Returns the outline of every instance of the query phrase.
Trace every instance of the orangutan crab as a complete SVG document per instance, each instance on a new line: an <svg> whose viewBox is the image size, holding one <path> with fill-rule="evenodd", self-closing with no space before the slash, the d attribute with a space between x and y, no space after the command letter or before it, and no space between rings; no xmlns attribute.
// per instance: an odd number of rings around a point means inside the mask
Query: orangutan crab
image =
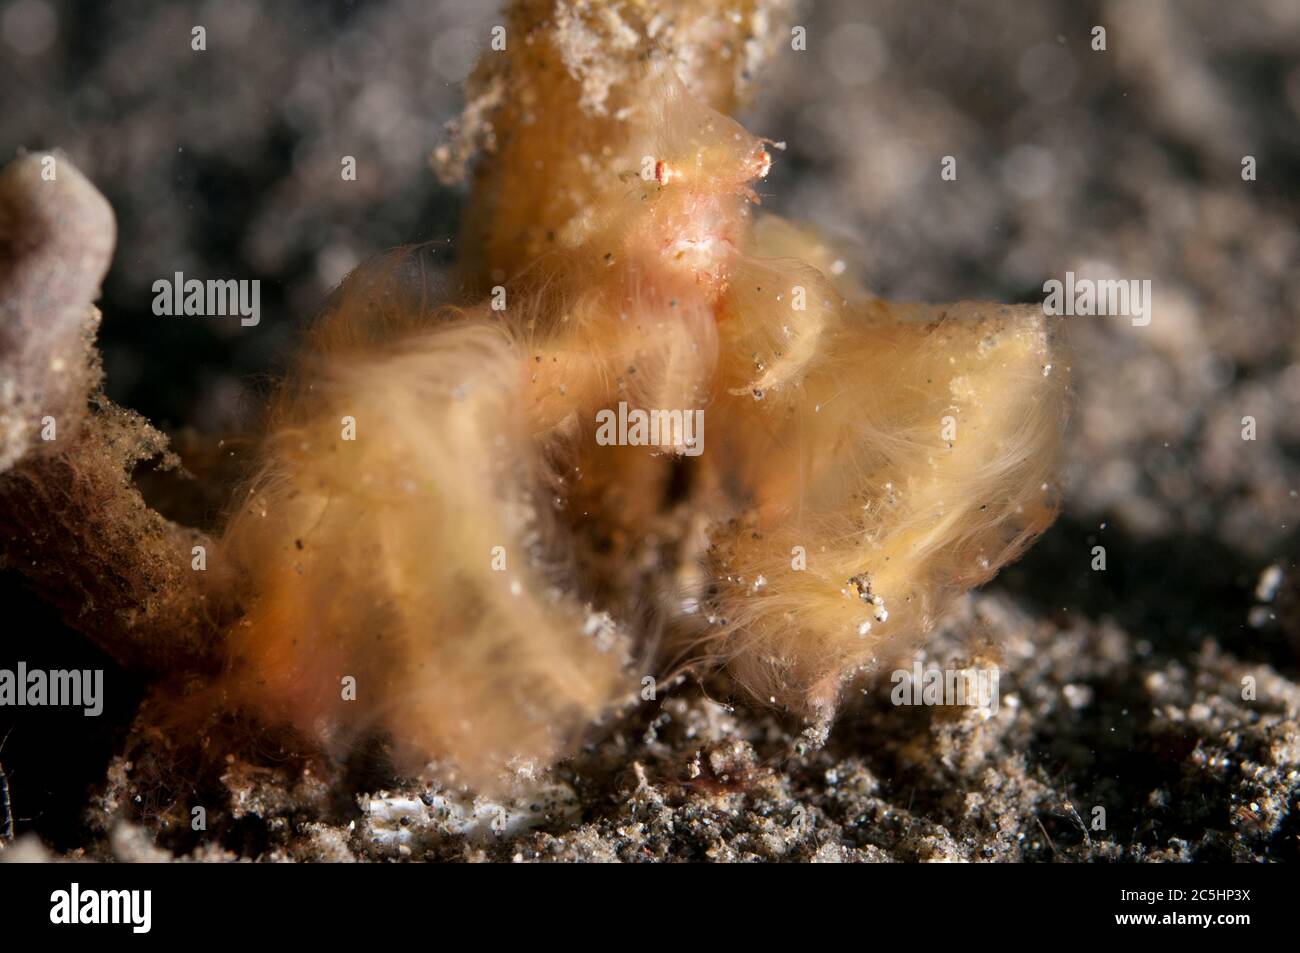
<svg viewBox="0 0 1300 953"><path fill-rule="evenodd" d="M511 5L505 50L484 53L461 136L435 158L444 173L482 146L459 262L456 300L430 299L424 249L401 251L358 269L338 291L269 412L257 473L236 495L224 530L212 540L171 525L146 507L127 476L133 461L162 451L160 435L99 395L91 302L111 254L111 212L65 160L56 185L39 177L40 155L16 162L0 185L10 262L3 275L4 450L0 510L7 557L82 628L126 662L164 672L205 672L211 685L188 704L238 707L336 748L378 727L417 765L435 759L448 778L489 787L510 767L553 762L584 732L677 664L721 667L757 700L826 720L852 677L892 661L926 636L954 596L990 578L1052 522L1066 373L1039 308L967 303L939 307L890 305L831 275L833 255L810 233L773 217L755 218L753 185L771 167L771 146L729 118L742 86L738 51L756 62L773 42L772 5L753 0L733 19L686 0L598 9L577 0L521 0ZM45 417L59 420L57 440L34 438ZM628 420L668 421L652 437ZM688 440L684 415L708 424Z"/></svg>

